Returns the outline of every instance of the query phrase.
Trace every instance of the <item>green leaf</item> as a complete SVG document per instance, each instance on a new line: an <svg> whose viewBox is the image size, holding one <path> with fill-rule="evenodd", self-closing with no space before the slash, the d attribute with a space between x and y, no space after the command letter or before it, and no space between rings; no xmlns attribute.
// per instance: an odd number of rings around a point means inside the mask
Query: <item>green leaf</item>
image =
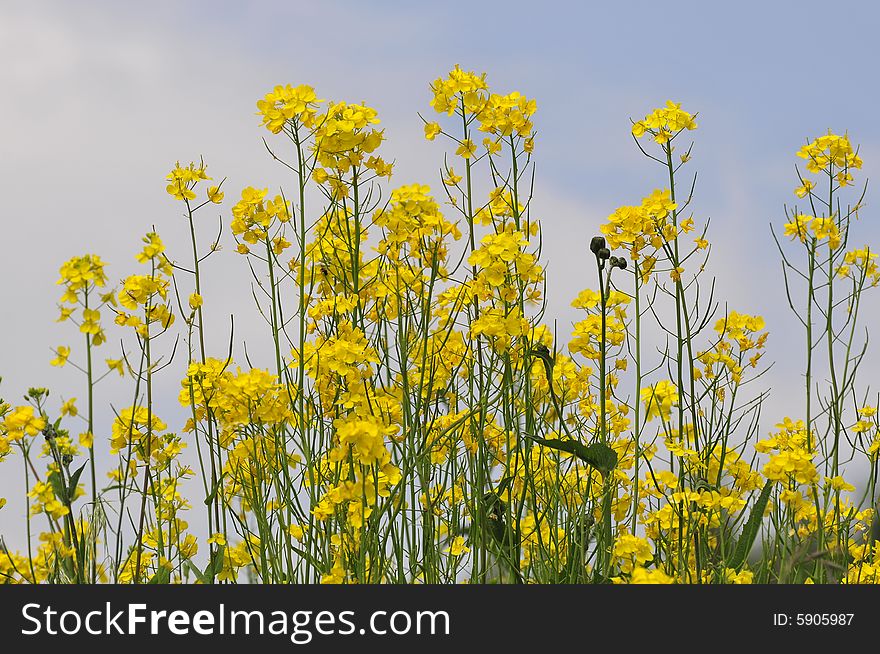
<svg viewBox="0 0 880 654"><path fill-rule="evenodd" d="M210 561L199 579L206 584L213 584L215 578L223 568L224 556L224 549L217 549L212 553Z"/></svg>
<svg viewBox="0 0 880 654"><path fill-rule="evenodd" d="M732 559L729 566L739 571L744 564L760 529L764 514L771 494L774 482L768 480L762 490L752 509L750 516L744 526Z"/></svg>
<svg viewBox="0 0 880 654"><path fill-rule="evenodd" d="M77 487L79 479L87 463L85 463L71 474L68 487L68 497L71 498L75 497L75 494Z"/></svg>
<svg viewBox="0 0 880 654"><path fill-rule="evenodd" d="M170 581L170 570L161 565L155 575L151 578L148 584L168 584Z"/></svg>
<svg viewBox="0 0 880 654"><path fill-rule="evenodd" d="M203 574L190 560L185 560L185 567L187 571L194 575L199 582L203 584L210 583Z"/></svg>
<svg viewBox="0 0 880 654"><path fill-rule="evenodd" d="M216 483L208 496L204 499L204 504L209 507L214 500L217 494L221 487L223 479L227 475L224 471L218 479Z"/></svg>
<svg viewBox="0 0 880 654"><path fill-rule="evenodd" d="M616 467L618 459L617 454L611 447L600 443L596 443L586 446L579 442L571 440L547 439L533 437L533 440L546 447L572 454L596 469L604 476L608 474Z"/></svg>
<svg viewBox="0 0 880 654"><path fill-rule="evenodd" d="M65 506L69 506L67 491L58 472L53 471L49 473L47 478L57 499Z"/></svg>

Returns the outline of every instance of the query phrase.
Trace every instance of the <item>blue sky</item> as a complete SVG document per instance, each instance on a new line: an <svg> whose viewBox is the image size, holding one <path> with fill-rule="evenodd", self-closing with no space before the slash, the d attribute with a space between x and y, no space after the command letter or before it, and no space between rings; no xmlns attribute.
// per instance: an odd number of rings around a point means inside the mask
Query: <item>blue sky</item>
<svg viewBox="0 0 880 654"><path fill-rule="evenodd" d="M866 162L859 179L876 178L880 167L876 35L880 4L836 2L614 2L322 2L5 2L0 9L0 122L3 255L0 259L4 321L0 321L0 395L14 401L30 385L52 386L60 396L83 395L73 371L50 369L50 346L75 342L69 326L56 325L57 267L72 255L94 250L110 262L111 280L132 273L139 236L154 224L171 244L183 234L178 210L163 192L163 178L175 160L206 159L213 174L228 177L227 198L246 185L278 186L289 181L264 153L254 102L276 83L312 83L322 97L366 102L379 110L388 139L382 150L397 160L395 184L426 182L437 187L442 146L424 141L418 112L430 113L428 83L456 64L486 72L493 91L517 90L538 100L536 208L544 226L544 257L551 279L549 315L556 317L563 332L575 317L569 299L592 282L582 267L588 239L616 206L634 203L663 182L663 171L640 156L629 134L630 122L671 98L699 115L692 169L700 172L693 209L698 222L711 217L712 271L719 279L719 295L740 311L764 314L771 332L768 358L778 362L767 381L777 390L766 423L798 410L801 362L796 320L788 311L768 223L782 224L783 205L794 201L796 151L809 136L848 130ZM247 267L228 254L205 298L220 320L242 304L250 311ZM880 242L870 188L867 205L855 241ZM258 321L239 321L238 336L259 356ZM177 379L170 375L162 391L169 402L176 395ZM119 406L126 398L121 389L101 390ZM18 479L0 473L0 497ZM872 320L879 316L876 296L866 308ZM213 345L226 348L222 334Z"/></svg>

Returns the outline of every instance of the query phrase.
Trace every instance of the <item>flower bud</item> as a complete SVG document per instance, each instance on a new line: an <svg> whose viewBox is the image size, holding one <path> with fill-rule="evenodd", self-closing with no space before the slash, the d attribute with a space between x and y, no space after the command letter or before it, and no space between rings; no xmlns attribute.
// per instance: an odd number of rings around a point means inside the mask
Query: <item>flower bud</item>
<svg viewBox="0 0 880 654"><path fill-rule="evenodd" d="M620 269L623 270L627 268L627 261L624 257L620 257L618 260L618 264L617 264Z"/></svg>
<svg viewBox="0 0 880 654"><path fill-rule="evenodd" d="M592 238L590 245L590 249L592 253L597 254L601 249L605 248L606 244L604 237L600 236L596 236Z"/></svg>
<svg viewBox="0 0 880 654"><path fill-rule="evenodd" d="M602 248L598 250L597 255L601 260L607 260L611 255L610 250L606 247L602 247Z"/></svg>

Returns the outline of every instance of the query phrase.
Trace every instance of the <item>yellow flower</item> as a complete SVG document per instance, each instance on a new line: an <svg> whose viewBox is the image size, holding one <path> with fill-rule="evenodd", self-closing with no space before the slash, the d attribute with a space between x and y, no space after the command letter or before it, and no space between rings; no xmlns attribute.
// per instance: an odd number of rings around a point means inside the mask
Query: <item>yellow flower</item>
<svg viewBox="0 0 880 654"><path fill-rule="evenodd" d="M207 543L211 544L215 544L221 547L226 547L227 541L224 535L220 533L215 533L207 539Z"/></svg>
<svg viewBox="0 0 880 654"><path fill-rule="evenodd" d="M221 203L225 195L224 192L221 191L219 186L210 186L207 193L208 198L210 202L217 204Z"/></svg>
<svg viewBox="0 0 880 654"><path fill-rule="evenodd" d="M277 134L281 132L285 125L289 122L296 127L299 122L308 127L314 126L318 107L324 101L317 96L312 86L302 85L294 87L289 84L285 86L278 85L263 98L257 102L258 113L262 116L262 123L270 132Z"/></svg>
<svg viewBox="0 0 880 654"><path fill-rule="evenodd" d="M444 184L448 186L454 186L459 183L463 178L459 175L455 174L454 169L451 167L449 167L447 176L443 180Z"/></svg>
<svg viewBox="0 0 880 654"><path fill-rule="evenodd" d="M851 492L855 490L855 486L847 482L840 474L831 478L825 476L825 481L833 490L838 492L847 491Z"/></svg>
<svg viewBox="0 0 880 654"><path fill-rule="evenodd" d="M79 435L79 441L80 445L86 448L91 449L93 445L94 437L92 433L88 432L84 432Z"/></svg>
<svg viewBox="0 0 880 654"><path fill-rule="evenodd" d="M663 571L658 569L648 569L640 566L633 569L630 579L630 584L674 584L674 579Z"/></svg>
<svg viewBox="0 0 880 654"><path fill-rule="evenodd" d="M470 139L465 139L460 142L458 147L455 153L465 159L470 159L475 155L476 151L476 144Z"/></svg>
<svg viewBox="0 0 880 654"><path fill-rule="evenodd" d="M456 536L449 547L444 551L455 557L461 556L469 552L470 550L465 544L465 540L463 536Z"/></svg>
<svg viewBox="0 0 880 654"><path fill-rule="evenodd" d="M69 415L72 417L76 417L78 414L78 410L75 404L77 398L70 398L61 405L60 412L63 417Z"/></svg>
<svg viewBox="0 0 880 654"><path fill-rule="evenodd" d="M197 309L203 305L203 299L201 295L197 293L192 293L189 297L189 305L193 310Z"/></svg>
<svg viewBox="0 0 880 654"><path fill-rule="evenodd" d="M26 406L19 406L14 409L5 416L2 425L2 429L6 434L9 440L14 442L20 440L25 436L35 436L46 427L46 419L41 416L35 416L33 407L25 405Z"/></svg>
<svg viewBox="0 0 880 654"><path fill-rule="evenodd" d="M308 526L304 526L297 524L291 524L288 528L288 532L290 536L299 541L302 541Z"/></svg>
<svg viewBox="0 0 880 654"><path fill-rule="evenodd" d="M424 129L425 136L427 140L432 141L436 138L437 135L441 132L441 128L439 124L434 122L429 122L425 124Z"/></svg>
<svg viewBox="0 0 880 654"><path fill-rule="evenodd" d="M632 133L636 138L640 138L646 133L651 134L657 143L664 144L671 140L679 133L684 130L695 130L697 126L693 115L681 109L680 104L668 101L665 107L658 108L647 115L644 119L633 124Z"/></svg>
<svg viewBox="0 0 880 654"><path fill-rule="evenodd" d="M671 410L673 406L678 404L679 396L676 386L667 380L662 380L656 384L642 389L640 394L647 411L646 420L650 420L659 416L665 421L670 420Z"/></svg>
<svg viewBox="0 0 880 654"><path fill-rule="evenodd" d="M196 196L194 189L197 183L203 180L210 180L206 173L206 166L201 162L197 164L191 161L186 167L181 166L180 162L177 162L172 170L165 179L169 182L165 191L175 199L181 201L195 200ZM216 191L219 187L210 187Z"/></svg>
<svg viewBox="0 0 880 654"><path fill-rule="evenodd" d="M803 185L795 189L794 194L799 198L803 198L808 195L815 186L815 182L808 180L803 180Z"/></svg>
<svg viewBox="0 0 880 654"><path fill-rule="evenodd" d="M66 364L70 354L70 348L66 346L58 346L55 351L57 356L50 362L52 366L61 367Z"/></svg>

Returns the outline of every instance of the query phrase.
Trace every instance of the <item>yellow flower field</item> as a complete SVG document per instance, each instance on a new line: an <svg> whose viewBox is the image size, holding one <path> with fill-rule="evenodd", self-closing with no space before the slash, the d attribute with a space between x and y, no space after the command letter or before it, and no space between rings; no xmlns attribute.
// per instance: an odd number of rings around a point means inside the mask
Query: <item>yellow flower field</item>
<svg viewBox="0 0 880 654"><path fill-rule="evenodd" d="M776 239L786 296L802 330L784 336L802 343L801 413L780 416L758 382L773 356L770 326L747 306L729 307L717 294L709 255L715 247L708 221L690 208L698 186L699 136L697 110L669 101L656 108L633 106L632 143L665 184L628 199L601 222L583 249L580 292L570 300L580 319L566 326L547 313L542 231L554 225L531 211L535 159L540 153L538 101L457 66L428 85L422 122L442 169L436 183L396 185L395 159L375 108L323 98L311 85L277 85L255 104L268 152L290 181L280 189L254 185L232 190L206 161L178 162L153 186L173 199L192 238L168 246L151 227L134 262L110 260L110 253L75 253L59 266L59 330L51 365L81 371L79 398L60 401L45 388L28 388L24 404L0 400L0 467L23 470L27 550L0 547L0 581L10 583L645 584L880 583L880 527L875 520L880 418L859 371L867 346L864 306L880 279L875 253L859 240L858 221L865 195L858 145L845 133L819 134L790 156L798 171L779 197L795 202L763 237ZM274 357L262 367L234 344L234 328L203 299L214 269L243 256L255 279L253 297L239 297L239 312L260 312ZM130 399L105 426L97 418L106 385L125 385ZM156 379L179 379L179 408L154 401ZM209 350L209 331L230 343L222 351ZM207 215L212 208L224 215L222 234ZM0 498L0 526L15 520ZM857 489L852 471L868 471ZM174 425L181 406L189 418Z"/></svg>

